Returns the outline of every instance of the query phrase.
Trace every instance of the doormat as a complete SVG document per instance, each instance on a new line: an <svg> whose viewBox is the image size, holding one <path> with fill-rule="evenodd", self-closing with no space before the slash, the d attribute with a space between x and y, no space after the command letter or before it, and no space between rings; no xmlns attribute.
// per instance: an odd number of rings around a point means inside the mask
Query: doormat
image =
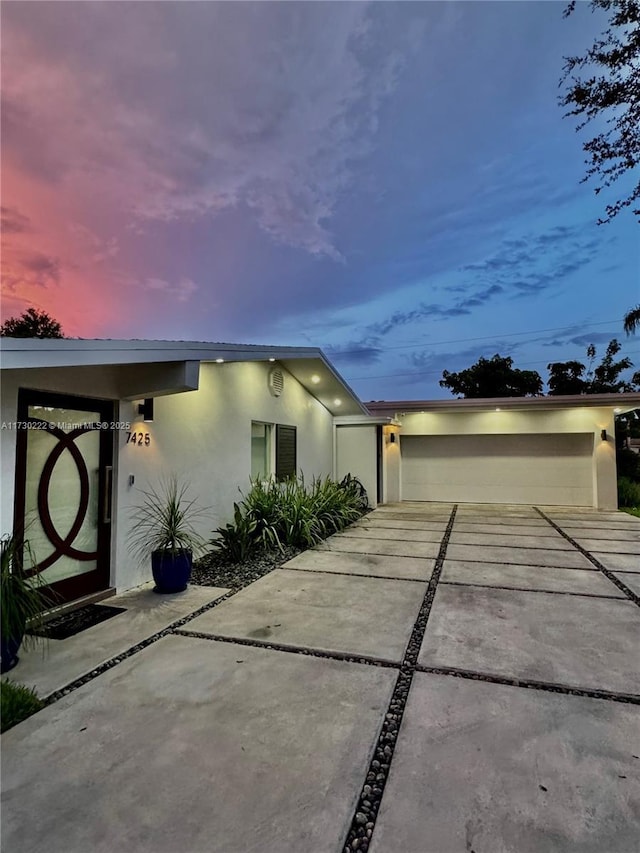
<svg viewBox="0 0 640 853"><path fill-rule="evenodd" d="M28 634L56 640L64 640L106 620L126 611L126 608L96 604L92 604L68 613L52 620L35 630L29 629Z"/></svg>

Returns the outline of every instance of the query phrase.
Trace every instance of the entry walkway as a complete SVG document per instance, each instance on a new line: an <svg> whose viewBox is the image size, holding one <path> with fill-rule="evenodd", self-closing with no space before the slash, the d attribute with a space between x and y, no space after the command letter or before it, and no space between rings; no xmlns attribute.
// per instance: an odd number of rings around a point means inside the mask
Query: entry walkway
<svg viewBox="0 0 640 853"><path fill-rule="evenodd" d="M640 824L640 521L624 514L531 507L406 503L379 508L350 528L230 597L223 590L197 591L193 617L163 624L130 656L106 662L103 671L3 736L3 849L10 853L108 853L121 848L133 853L339 853L348 849L381 853L631 853L639 848ZM110 630L107 622L83 633L89 654L91 633Z"/></svg>

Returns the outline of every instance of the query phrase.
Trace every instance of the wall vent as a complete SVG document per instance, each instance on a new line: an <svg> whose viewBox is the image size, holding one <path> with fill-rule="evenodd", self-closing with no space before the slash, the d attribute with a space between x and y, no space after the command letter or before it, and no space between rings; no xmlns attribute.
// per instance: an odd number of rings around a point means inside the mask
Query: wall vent
<svg viewBox="0 0 640 853"><path fill-rule="evenodd" d="M281 396L284 384L284 376L282 370L274 367L269 373L268 378L268 385L270 393L275 397Z"/></svg>

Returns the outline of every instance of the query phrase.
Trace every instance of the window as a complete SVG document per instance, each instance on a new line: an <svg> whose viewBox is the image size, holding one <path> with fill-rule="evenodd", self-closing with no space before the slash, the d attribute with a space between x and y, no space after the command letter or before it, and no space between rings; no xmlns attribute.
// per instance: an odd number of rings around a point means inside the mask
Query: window
<svg viewBox="0 0 640 853"><path fill-rule="evenodd" d="M288 426L276 425L276 464L275 471L277 480L282 480L296 475L297 468L296 445L296 427Z"/></svg>
<svg viewBox="0 0 640 853"><path fill-rule="evenodd" d="M271 460L271 425L257 422L252 422L251 427L251 478L255 480L263 478L269 475L272 469Z"/></svg>

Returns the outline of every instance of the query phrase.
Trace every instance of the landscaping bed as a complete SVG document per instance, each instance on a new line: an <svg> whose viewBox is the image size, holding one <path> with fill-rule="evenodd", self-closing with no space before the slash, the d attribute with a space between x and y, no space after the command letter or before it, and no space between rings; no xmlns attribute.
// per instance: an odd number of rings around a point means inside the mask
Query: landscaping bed
<svg viewBox="0 0 640 853"><path fill-rule="evenodd" d="M237 562L229 560L223 552L211 552L194 563L190 580L191 584L228 588L236 591L246 586L284 564L303 550L292 546L285 546L282 551L266 552L251 556Z"/></svg>

